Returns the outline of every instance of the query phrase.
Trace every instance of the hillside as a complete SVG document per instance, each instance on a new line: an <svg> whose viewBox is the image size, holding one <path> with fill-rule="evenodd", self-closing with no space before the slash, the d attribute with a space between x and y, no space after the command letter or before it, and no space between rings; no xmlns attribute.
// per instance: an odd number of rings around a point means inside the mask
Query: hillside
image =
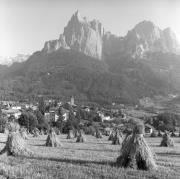
<svg viewBox="0 0 180 179"><path fill-rule="evenodd" d="M156 95L166 95L169 93L179 93L180 81L180 75L179 70L180 64L179 45L173 32L168 28L162 30L153 23L149 21L144 21L139 23L123 37L119 37L108 32L104 28L98 20L88 20L77 11L71 18L64 29L64 31L59 37L59 39L47 41L41 51L36 52L28 58L28 60L20 63L16 62L9 66L0 66L0 94L2 98L28 98L39 94L54 97L65 98L74 95L76 99L83 100L94 101L100 103L109 103L113 102L124 103L138 103L140 98L148 97L152 97Z"/></svg>
<svg viewBox="0 0 180 179"><path fill-rule="evenodd" d="M147 96L151 96L160 94L163 95L168 94L169 90L176 90L174 83L169 84L165 74L159 69L159 72L152 67L157 65L152 63L150 64L142 60L132 58L128 56L114 55L106 56L106 61L100 61L85 55L79 52L70 50L60 50L52 53L36 52L24 63L15 63L5 71L1 77L1 94L3 94L3 88L12 95L19 96L28 96L40 94L48 96L64 97L68 97L72 95L81 100L86 100L95 101L99 103L110 102L115 101L121 103L137 103L138 99ZM150 62L153 62L152 58Z"/></svg>

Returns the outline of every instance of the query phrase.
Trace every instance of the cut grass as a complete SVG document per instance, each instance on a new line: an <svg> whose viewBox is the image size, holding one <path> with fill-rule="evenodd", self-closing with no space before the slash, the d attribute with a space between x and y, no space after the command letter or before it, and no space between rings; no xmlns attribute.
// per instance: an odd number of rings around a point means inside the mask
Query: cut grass
<svg viewBox="0 0 180 179"><path fill-rule="evenodd" d="M109 179L114 179L118 178L123 179L142 179L146 178L153 179L167 179L165 178L173 179L180 178L180 138L174 138L175 144L174 148L159 147L160 142L162 138L146 138L149 144L153 151L157 154L158 171L144 171L129 169L119 168L115 166L116 159L119 155L120 146L112 145L110 140L109 142L107 137L103 136L103 139L98 139L92 136L86 136L86 143L76 143L76 139L66 139L66 135L62 135L58 136L63 145L62 147L55 148L47 147L45 146L46 138L48 136L40 136L37 138L29 137L28 143L28 147L37 154L37 157L32 158L24 157L8 157L4 155L0 156L0 175L5 178L10 178L41 179L51 179L49 178L57 179L61 178L65 179L69 178L80 179L88 178L98 179L102 178ZM0 134L0 149L4 147L6 139L5 134Z"/></svg>

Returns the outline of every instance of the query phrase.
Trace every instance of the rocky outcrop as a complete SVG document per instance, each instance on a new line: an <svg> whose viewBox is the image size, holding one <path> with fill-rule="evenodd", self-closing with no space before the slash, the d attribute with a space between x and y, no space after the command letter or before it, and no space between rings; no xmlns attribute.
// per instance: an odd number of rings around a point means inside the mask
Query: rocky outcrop
<svg viewBox="0 0 180 179"><path fill-rule="evenodd" d="M45 52L50 53L55 51L61 48L66 49L70 49L66 43L65 38L62 34L61 34L59 39L57 40L53 40L45 42L45 44L43 50Z"/></svg>
<svg viewBox="0 0 180 179"><path fill-rule="evenodd" d="M178 51L178 43L176 39L175 35L169 28L164 30L165 31L162 30L151 22L149 21L143 21L135 26L132 30L128 32L124 39L124 48L125 52L133 56L134 57L143 57L146 52L162 52L166 53L168 52L173 53L177 53Z"/></svg>
<svg viewBox="0 0 180 179"><path fill-rule="evenodd" d="M87 55L100 60L103 59L106 54L110 54L119 53L127 54L135 58L144 58L147 51L148 52L161 52L168 53L166 52L175 53L179 53L179 46L174 33L169 28L162 30L151 22L149 21L144 21L136 25L133 29L129 31L125 37L119 37L110 33L105 31L101 23L97 20L88 21L86 17L81 17L80 13L77 11L71 18L64 30L63 34L61 34L59 39L46 42L44 46L43 51L50 53L57 50L62 49L60 48L67 49L72 49L83 53Z"/></svg>
<svg viewBox="0 0 180 179"><path fill-rule="evenodd" d="M104 29L101 23L97 20L89 21L84 17L83 19L78 11L72 16L72 17L65 28L64 27L64 32L60 37L58 40L55 40L46 42L43 51L50 53L57 50L61 48L67 49L68 48L79 51L87 55L95 58L100 59L102 58L102 38L104 34Z"/></svg>

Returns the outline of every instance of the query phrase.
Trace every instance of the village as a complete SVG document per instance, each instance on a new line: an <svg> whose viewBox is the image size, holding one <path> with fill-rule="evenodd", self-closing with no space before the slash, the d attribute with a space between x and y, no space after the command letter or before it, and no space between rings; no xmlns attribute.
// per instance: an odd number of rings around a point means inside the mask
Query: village
<svg viewBox="0 0 180 179"><path fill-rule="evenodd" d="M29 163L29 160L38 163L30 165L26 169L26 165L21 165L21 177L26 177L32 174L36 179L38 170L44 170L44 167L51 166L64 167L64 162L67 163L68 171L72 166L77 168L79 164L84 167L84 162L94 163L95 167L99 167L105 164L111 171L114 166L117 174L112 174L113 178L126 168L127 173L131 168L138 171L141 176L143 170L156 171L156 175L168 175L168 178L179 176L176 171L178 166L172 165L169 175L159 164L163 159L156 158L154 151L159 155L158 151L178 151L179 128L178 123L176 125L174 120L178 120L178 116L166 112L162 113L150 113L137 106L129 106L114 103L110 106L102 106L93 104L85 105L76 103L75 97L71 96L68 101L63 102L59 100L45 99L40 95L35 103L8 101L1 101L0 137L1 143L0 160L8 160L8 166L12 159L17 165L21 157L24 163ZM42 171L41 177L45 178L52 178L52 174L56 176L55 178L66 178L66 172L53 174ZM7 167L3 172L12 178L17 170L18 165L9 170ZM77 173L77 177L88 177L82 171L82 169L76 169L83 173ZM172 159L168 158L169 161L164 163L164 166L171 165ZM29 174L29 167L37 166L37 170L33 168ZM74 171L73 176L69 173L67 178L74 178ZM107 172L101 172L101 175L107 175ZM91 168L89 165L88 170L93 170L94 166ZM99 161L104 160L104 162Z"/></svg>
<svg viewBox="0 0 180 179"><path fill-rule="evenodd" d="M36 118L38 118L37 112L39 112L43 115L40 115L43 119L46 124L51 126L53 123L53 127L57 127L56 124L59 120L64 123L68 121L74 119L69 117L69 113L73 112L74 117L79 118L78 125L82 127L89 125L89 121L93 121L95 125L93 127L101 129L103 133L105 129L106 130L113 130L114 127L118 128L122 131L128 128L131 129L133 122L143 121L145 126L145 132L147 136L156 135L161 132L160 129L156 128L152 123L153 119L157 121L158 114L155 114L137 109L137 106L133 107L134 106L126 106L122 104L117 105L113 102L112 106L107 108L98 106L90 105L77 105L73 96L71 96L67 102L64 102L51 99L45 100L40 96L37 102L32 103L28 102L6 101L1 101L1 117L7 122L17 122L26 112L30 112L35 115ZM178 128L179 127L175 126L175 130L170 130L178 135ZM3 133L5 128L1 121L1 126L0 128ZM33 128L37 128L42 129L40 125ZM63 132L62 127L60 132ZM46 130L49 128L47 126ZM65 129L65 133L67 132Z"/></svg>

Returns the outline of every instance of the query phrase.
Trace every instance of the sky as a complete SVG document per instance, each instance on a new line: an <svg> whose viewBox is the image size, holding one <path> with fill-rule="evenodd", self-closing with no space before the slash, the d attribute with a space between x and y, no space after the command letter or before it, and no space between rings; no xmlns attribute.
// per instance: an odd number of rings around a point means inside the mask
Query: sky
<svg viewBox="0 0 180 179"><path fill-rule="evenodd" d="M138 23L144 20L149 20L153 22L162 29L169 27L173 30L180 42L180 0L0 0L0 56L14 56L20 53L23 54L30 54L43 48L45 41L54 39L58 39L64 28L67 24L73 14L78 10L82 16L86 16L89 20L97 19L102 23L106 30L111 32L119 36L123 36Z"/></svg>

